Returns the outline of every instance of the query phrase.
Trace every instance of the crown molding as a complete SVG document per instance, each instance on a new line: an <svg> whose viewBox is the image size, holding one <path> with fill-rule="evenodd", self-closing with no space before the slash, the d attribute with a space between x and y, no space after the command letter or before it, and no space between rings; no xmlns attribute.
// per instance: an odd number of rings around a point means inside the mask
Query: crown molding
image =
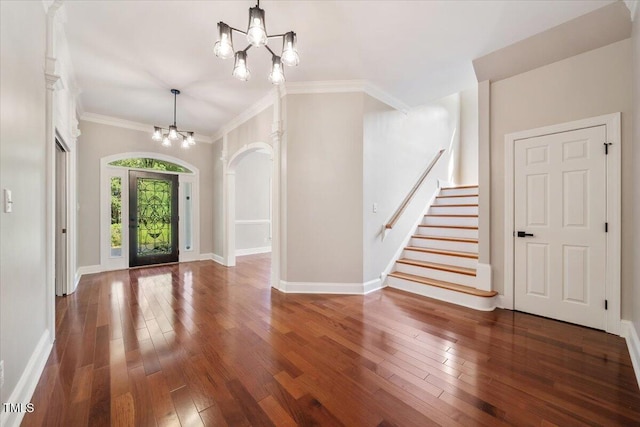
<svg viewBox="0 0 640 427"><path fill-rule="evenodd" d="M338 80L334 81L325 81L303 82L285 83L282 93L282 97L288 94L305 94L336 93L363 92L395 109L407 113L411 108L407 104L386 92L367 80Z"/></svg>
<svg viewBox="0 0 640 427"><path fill-rule="evenodd" d="M85 121L113 126L128 129L151 133L153 132L154 125L151 125L127 120L109 116L89 112L85 112L80 116L80 120ZM210 137L195 133L194 137L197 142L212 143L212 139Z"/></svg>
<svg viewBox="0 0 640 427"><path fill-rule="evenodd" d="M271 89L266 95L241 113L225 125L221 127L219 131L212 135L211 141L215 142L222 138L223 136L236 128L255 116L274 104L275 98L277 93L276 89Z"/></svg>

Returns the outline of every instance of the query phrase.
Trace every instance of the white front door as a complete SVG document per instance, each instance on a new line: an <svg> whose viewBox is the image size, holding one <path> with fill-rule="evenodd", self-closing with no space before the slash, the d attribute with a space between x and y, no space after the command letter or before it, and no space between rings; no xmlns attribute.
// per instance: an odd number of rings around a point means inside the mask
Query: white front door
<svg viewBox="0 0 640 427"><path fill-rule="evenodd" d="M605 231L606 213L606 158L603 144L606 140L606 126L598 126L514 141L514 187L515 207L514 214L515 234L514 251L515 309L526 312L599 329L606 329L605 297L606 237Z"/></svg>

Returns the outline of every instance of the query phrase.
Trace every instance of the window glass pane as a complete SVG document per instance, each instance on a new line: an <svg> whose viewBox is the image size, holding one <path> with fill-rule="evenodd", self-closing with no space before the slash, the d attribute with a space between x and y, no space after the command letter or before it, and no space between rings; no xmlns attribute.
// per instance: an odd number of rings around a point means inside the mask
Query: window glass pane
<svg viewBox="0 0 640 427"><path fill-rule="evenodd" d="M120 177L111 177L110 183L111 205L111 210L110 215L111 219L110 232L110 236L111 248L110 253L112 257L118 257L122 256L122 181Z"/></svg>
<svg viewBox="0 0 640 427"><path fill-rule="evenodd" d="M185 208L185 250L192 250L192 232L193 234L192 225L193 220L192 215L192 185L189 181L184 184Z"/></svg>
<svg viewBox="0 0 640 427"><path fill-rule="evenodd" d="M129 159L117 160L109 163L109 165L131 168L142 169L149 169L161 171L190 173L191 171L184 167L171 162L149 158L131 158Z"/></svg>

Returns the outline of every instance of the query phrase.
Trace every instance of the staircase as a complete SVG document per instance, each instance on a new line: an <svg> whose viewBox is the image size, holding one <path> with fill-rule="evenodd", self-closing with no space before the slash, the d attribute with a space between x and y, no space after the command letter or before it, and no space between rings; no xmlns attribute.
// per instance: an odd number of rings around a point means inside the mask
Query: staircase
<svg viewBox="0 0 640 427"><path fill-rule="evenodd" d="M498 292L476 289L476 270L478 262L478 186L461 186L457 187L442 188L431 207L414 233L400 258L396 261L394 271L387 276L387 285L391 287L458 304L482 310L490 310L494 307L492 299Z"/></svg>

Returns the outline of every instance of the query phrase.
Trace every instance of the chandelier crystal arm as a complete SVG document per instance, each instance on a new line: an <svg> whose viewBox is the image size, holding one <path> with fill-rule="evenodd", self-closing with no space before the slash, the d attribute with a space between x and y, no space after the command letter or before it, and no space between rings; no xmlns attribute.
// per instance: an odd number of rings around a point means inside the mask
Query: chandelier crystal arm
<svg viewBox="0 0 640 427"><path fill-rule="evenodd" d="M241 33L245 35L247 35L247 32L243 30L238 29L234 27L228 27L233 31L237 31L235 32Z"/></svg>

